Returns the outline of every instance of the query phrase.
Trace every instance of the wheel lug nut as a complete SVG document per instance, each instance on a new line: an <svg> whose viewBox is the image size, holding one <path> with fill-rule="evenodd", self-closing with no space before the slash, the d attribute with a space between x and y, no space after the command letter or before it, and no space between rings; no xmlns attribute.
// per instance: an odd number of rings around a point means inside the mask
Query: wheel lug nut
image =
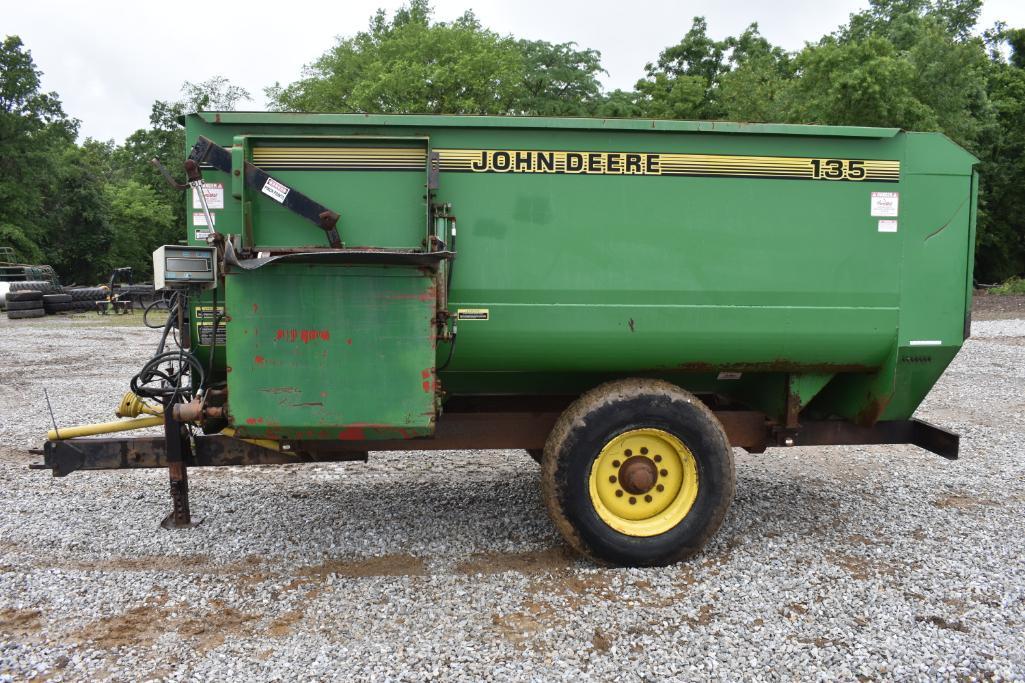
<svg viewBox="0 0 1025 683"><path fill-rule="evenodd" d="M622 490L616 490L615 494L617 497L621 497L624 495Z"/></svg>
<svg viewBox="0 0 1025 683"><path fill-rule="evenodd" d="M664 485L660 484L659 483L656 487L657 491L660 492L664 491Z"/></svg>
<svg viewBox="0 0 1025 683"><path fill-rule="evenodd" d="M612 462L612 466L616 468L618 468L621 466L621 462L619 460L615 460Z"/></svg>
<svg viewBox="0 0 1025 683"><path fill-rule="evenodd" d="M657 462L661 462L662 458L662 456L660 455L655 455L654 457L654 461Z"/></svg>
<svg viewBox="0 0 1025 683"><path fill-rule="evenodd" d="M629 503L632 505L636 503L636 498L634 497L630 497L629 499Z"/></svg>
<svg viewBox="0 0 1025 683"><path fill-rule="evenodd" d="M609 477L610 484L611 483L616 483L617 479L618 478L614 475L613 475Z"/></svg>
<svg viewBox="0 0 1025 683"><path fill-rule="evenodd" d="M648 449L646 447L642 447L640 450L640 452L642 455L646 455L648 453Z"/></svg>
<svg viewBox="0 0 1025 683"><path fill-rule="evenodd" d="M645 501L650 503L652 500L652 496L650 495L645 495Z"/></svg>
<svg viewBox="0 0 1025 683"><path fill-rule="evenodd" d="M632 455L632 451L631 449L627 449L624 451L624 455L628 457L629 457Z"/></svg>

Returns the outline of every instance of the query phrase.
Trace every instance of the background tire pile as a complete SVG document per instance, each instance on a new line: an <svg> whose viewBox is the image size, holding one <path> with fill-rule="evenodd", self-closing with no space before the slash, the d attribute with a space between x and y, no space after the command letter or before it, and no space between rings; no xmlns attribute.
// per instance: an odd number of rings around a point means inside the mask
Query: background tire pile
<svg viewBox="0 0 1025 683"><path fill-rule="evenodd" d="M38 318L47 315L91 311L96 310L95 302L105 300L109 290L105 287L74 287L64 288L47 280L10 282L10 290L6 297L8 319ZM126 293L138 301L152 300L154 296L153 285L140 284L124 286L118 290L122 295Z"/></svg>
<svg viewBox="0 0 1025 683"><path fill-rule="evenodd" d="M70 311L91 311L95 310L95 302L103 300L107 297L107 289L103 287L82 287L68 289L67 292L72 298Z"/></svg>
<svg viewBox="0 0 1025 683"><path fill-rule="evenodd" d="M32 290L10 291L7 296L7 314L9 319L19 319L36 318L45 316L46 312L44 308L43 295L42 291Z"/></svg>

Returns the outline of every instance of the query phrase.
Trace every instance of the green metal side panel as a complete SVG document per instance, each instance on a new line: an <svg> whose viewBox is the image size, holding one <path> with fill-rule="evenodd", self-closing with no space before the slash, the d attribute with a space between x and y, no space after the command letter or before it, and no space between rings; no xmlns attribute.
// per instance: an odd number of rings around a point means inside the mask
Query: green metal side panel
<svg viewBox="0 0 1025 683"><path fill-rule="evenodd" d="M230 420L242 436L279 438L334 439L406 438L433 434L435 413L434 330L435 289L433 277L416 268L325 265L272 264L253 271L230 273L226 278L228 329L227 359Z"/></svg>

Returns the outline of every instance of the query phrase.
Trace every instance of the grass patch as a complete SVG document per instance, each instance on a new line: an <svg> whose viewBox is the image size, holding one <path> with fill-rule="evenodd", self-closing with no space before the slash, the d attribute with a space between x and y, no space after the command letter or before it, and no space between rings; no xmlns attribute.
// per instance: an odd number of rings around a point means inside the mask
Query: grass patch
<svg viewBox="0 0 1025 683"><path fill-rule="evenodd" d="M1025 278L1015 276L1009 279L997 286L989 289L987 293L999 295L1025 295Z"/></svg>
<svg viewBox="0 0 1025 683"><path fill-rule="evenodd" d="M70 325L86 327L109 328L113 327L130 328L144 328L142 312L137 310L134 314L116 315L99 315L94 312L80 312L67 314L50 315L40 318L9 320L5 314L0 313L0 323L4 326L66 327ZM151 321L160 317L151 315Z"/></svg>

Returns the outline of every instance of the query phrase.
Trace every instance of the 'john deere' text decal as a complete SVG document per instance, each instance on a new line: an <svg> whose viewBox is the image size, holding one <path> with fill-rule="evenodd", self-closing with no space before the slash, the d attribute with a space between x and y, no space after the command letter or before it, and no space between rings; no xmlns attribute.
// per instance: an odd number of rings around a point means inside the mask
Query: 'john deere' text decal
<svg viewBox="0 0 1025 683"><path fill-rule="evenodd" d="M878 160L691 154L636 152L438 149L441 171L481 173L507 173L666 176L742 177L753 178L893 182L899 181L900 161Z"/></svg>

